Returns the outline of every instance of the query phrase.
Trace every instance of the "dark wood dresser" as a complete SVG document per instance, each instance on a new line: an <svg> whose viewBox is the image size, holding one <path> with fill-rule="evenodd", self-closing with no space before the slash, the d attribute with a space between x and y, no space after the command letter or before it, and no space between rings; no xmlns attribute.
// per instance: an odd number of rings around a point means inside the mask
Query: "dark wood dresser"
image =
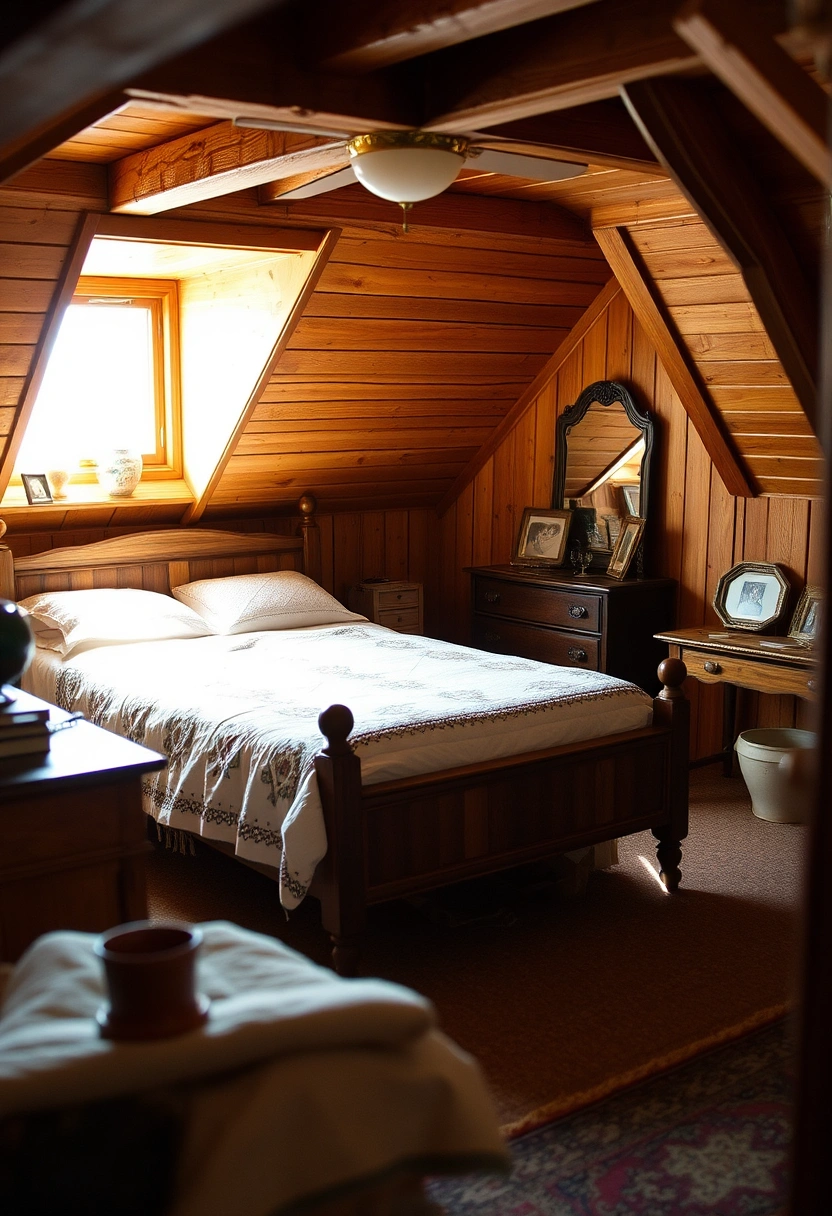
<svg viewBox="0 0 832 1216"><path fill-rule="evenodd" d="M13 962L39 934L60 928L95 932L147 915L144 869L148 850L147 817L142 808L141 775L165 766L165 757L84 721L79 721L52 735L49 752L44 756L0 760L0 959ZM63 710L50 706L53 722L69 718ZM27 701L44 707L46 703L28 696Z"/></svg>
<svg viewBox="0 0 832 1216"><path fill-rule="evenodd" d="M520 656L559 665L582 667L607 673L634 682L653 695L660 689L656 667L667 656L666 647L652 635L673 626L677 585L673 579L616 580L603 575L573 576L570 572L554 570L541 575L507 566L468 568L472 576L472 644L481 649Z"/></svg>

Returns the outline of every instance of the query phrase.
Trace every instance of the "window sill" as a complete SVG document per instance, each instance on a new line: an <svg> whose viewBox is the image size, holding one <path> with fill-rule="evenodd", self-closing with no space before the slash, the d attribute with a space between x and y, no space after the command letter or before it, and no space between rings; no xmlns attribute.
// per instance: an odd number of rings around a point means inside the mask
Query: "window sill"
<svg viewBox="0 0 832 1216"><path fill-rule="evenodd" d="M184 479L142 481L130 497L110 497L99 484L89 483L68 486L66 497L48 503L28 504L23 486L9 486L0 504L0 517L7 520L24 516L33 520L36 515L53 518L57 513L73 512L100 511L103 506L115 509L136 505L162 505L186 507L194 502L194 496Z"/></svg>

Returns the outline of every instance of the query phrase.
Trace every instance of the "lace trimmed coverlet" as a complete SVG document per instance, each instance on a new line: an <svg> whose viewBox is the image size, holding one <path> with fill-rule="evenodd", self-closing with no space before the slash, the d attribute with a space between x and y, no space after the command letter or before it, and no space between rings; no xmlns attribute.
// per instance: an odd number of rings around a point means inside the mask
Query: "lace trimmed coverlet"
<svg viewBox="0 0 832 1216"><path fill-rule="evenodd" d="M364 785L643 727L651 721L652 701L640 688L603 674L493 654L363 624L97 647L62 662L39 651L25 685L38 695L169 757L167 768L144 778L144 809L161 824L232 844L238 856L280 869L280 899L286 909L298 906L327 847L313 759L324 743L316 722L320 712L333 703L347 704L356 718L351 740L362 763Z"/></svg>

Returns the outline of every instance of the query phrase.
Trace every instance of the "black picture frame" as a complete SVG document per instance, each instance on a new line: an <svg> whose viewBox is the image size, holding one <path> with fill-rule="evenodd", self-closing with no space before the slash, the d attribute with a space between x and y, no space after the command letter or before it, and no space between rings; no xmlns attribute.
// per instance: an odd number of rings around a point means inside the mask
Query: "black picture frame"
<svg viewBox="0 0 832 1216"><path fill-rule="evenodd" d="M570 527L572 512L567 510L525 507L514 551L509 564L524 567L557 567L563 563Z"/></svg>
<svg viewBox="0 0 832 1216"><path fill-rule="evenodd" d="M53 503L53 499L46 473L38 474L20 474L29 505L47 505Z"/></svg>

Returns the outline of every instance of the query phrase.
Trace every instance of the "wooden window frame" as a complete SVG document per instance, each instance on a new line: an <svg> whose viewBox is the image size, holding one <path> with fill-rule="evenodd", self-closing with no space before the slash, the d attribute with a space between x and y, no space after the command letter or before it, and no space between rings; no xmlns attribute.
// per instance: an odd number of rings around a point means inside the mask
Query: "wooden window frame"
<svg viewBox="0 0 832 1216"><path fill-rule="evenodd" d="M179 286L177 280L80 276L70 303L85 304L92 298L137 299L150 308L152 330L156 449L154 453L143 453L142 481L181 478L183 465L181 415L179 305ZM84 474L83 470L72 480L81 482L95 480L93 473Z"/></svg>

